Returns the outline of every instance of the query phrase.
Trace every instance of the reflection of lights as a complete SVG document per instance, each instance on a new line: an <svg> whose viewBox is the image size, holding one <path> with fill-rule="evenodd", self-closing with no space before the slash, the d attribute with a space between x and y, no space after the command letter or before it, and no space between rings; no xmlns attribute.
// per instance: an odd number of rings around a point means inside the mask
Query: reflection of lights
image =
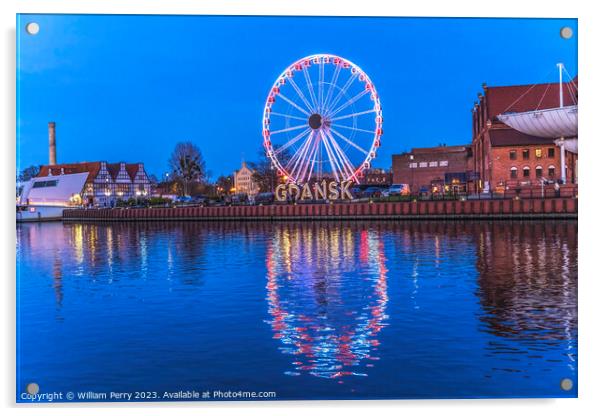
<svg viewBox="0 0 602 416"><path fill-rule="evenodd" d="M387 281L382 242L378 240L377 235L365 230L361 234L359 246L354 238L348 240L351 230L325 227L295 228L284 227L277 229L273 243L268 249L266 262L268 272L267 297L271 318L269 322L274 332L274 337L282 343L280 349L283 353L295 356L293 363L295 370L286 374L295 375L305 372L318 377L332 378L355 375L367 375L361 366L372 367L368 360L378 360L373 354L379 344L377 335L384 325L387 300ZM359 247L361 255L355 253ZM357 274L359 268L363 273Z"/></svg>

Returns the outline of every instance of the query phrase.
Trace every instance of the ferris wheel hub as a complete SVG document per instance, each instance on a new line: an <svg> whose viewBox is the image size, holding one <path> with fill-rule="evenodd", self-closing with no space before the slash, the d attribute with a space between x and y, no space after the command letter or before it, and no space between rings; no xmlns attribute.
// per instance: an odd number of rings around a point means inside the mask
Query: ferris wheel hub
<svg viewBox="0 0 602 416"><path fill-rule="evenodd" d="M322 125L322 117L319 113L314 113L309 117L308 122L310 127L314 130L315 130L319 129Z"/></svg>

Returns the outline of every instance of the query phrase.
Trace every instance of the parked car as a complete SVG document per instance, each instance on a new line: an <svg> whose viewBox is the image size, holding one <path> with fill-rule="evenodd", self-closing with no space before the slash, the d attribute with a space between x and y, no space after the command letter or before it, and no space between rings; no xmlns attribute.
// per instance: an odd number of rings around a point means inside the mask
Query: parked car
<svg viewBox="0 0 602 416"><path fill-rule="evenodd" d="M248 202L248 198L247 194L236 194L231 196L231 205L246 205Z"/></svg>
<svg viewBox="0 0 602 416"><path fill-rule="evenodd" d="M394 184L389 187L389 188L384 191L383 191L382 195L386 197L390 196L403 195L409 195L410 193L410 188L408 184Z"/></svg>
<svg viewBox="0 0 602 416"><path fill-rule="evenodd" d="M275 199L274 193L270 192L266 192L264 193L260 193L255 196L254 200L254 204L257 205L270 205L274 203L274 199Z"/></svg>
<svg viewBox="0 0 602 416"><path fill-rule="evenodd" d="M382 188L378 187L368 187L363 191L362 195L363 197L372 198L378 198L382 196L383 190Z"/></svg>

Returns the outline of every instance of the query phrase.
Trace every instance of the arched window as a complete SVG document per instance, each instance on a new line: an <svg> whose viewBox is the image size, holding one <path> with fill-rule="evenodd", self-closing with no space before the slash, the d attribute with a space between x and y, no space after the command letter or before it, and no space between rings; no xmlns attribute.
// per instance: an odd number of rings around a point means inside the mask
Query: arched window
<svg viewBox="0 0 602 416"><path fill-rule="evenodd" d="M552 179L555 178L555 166L553 165L549 165L548 170L548 177Z"/></svg>
<svg viewBox="0 0 602 416"><path fill-rule="evenodd" d="M530 175L530 168L527 166L526 165L523 169L523 176L524 178L528 178Z"/></svg>
<svg viewBox="0 0 602 416"><path fill-rule="evenodd" d="M511 167L510 172L510 177L514 179L518 178L517 177L517 168L515 167Z"/></svg>
<svg viewBox="0 0 602 416"><path fill-rule="evenodd" d="M543 175L543 170L542 166L536 166L535 170L536 172L536 178L541 178Z"/></svg>

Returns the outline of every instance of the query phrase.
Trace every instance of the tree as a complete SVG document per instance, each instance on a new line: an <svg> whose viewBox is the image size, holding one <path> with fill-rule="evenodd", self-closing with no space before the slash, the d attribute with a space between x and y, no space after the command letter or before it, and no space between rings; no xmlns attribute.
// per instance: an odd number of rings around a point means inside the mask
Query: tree
<svg viewBox="0 0 602 416"><path fill-rule="evenodd" d="M229 193L231 188L234 186L234 182L232 176L227 176L221 175L223 176L218 177L215 184L218 195L222 195L227 194Z"/></svg>
<svg viewBox="0 0 602 416"><path fill-rule="evenodd" d="M40 166L32 165L21 171L17 178L19 182L25 182L37 176L40 172Z"/></svg>
<svg viewBox="0 0 602 416"><path fill-rule="evenodd" d="M278 173L276 168L272 165L272 161L267 155L264 148L262 146L258 153L259 154L259 158L258 162L250 162L249 165L250 169L253 170L252 180L256 182L259 188L260 192L269 192L274 191L274 189L278 184ZM289 151L286 149L278 154L278 158L281 164L286 165L286 163L292 156Z"/></svg>
<svg viewBox="0 0 602 416"><path fill-rule="evenodd" d="M191 142L179 142L176 146L169 160L169 166L175 178L181 185L183 195L189 195L189 191L191 184L196 183L202 184L206 178L206 174L205 163L199 148Z"/></svg>

